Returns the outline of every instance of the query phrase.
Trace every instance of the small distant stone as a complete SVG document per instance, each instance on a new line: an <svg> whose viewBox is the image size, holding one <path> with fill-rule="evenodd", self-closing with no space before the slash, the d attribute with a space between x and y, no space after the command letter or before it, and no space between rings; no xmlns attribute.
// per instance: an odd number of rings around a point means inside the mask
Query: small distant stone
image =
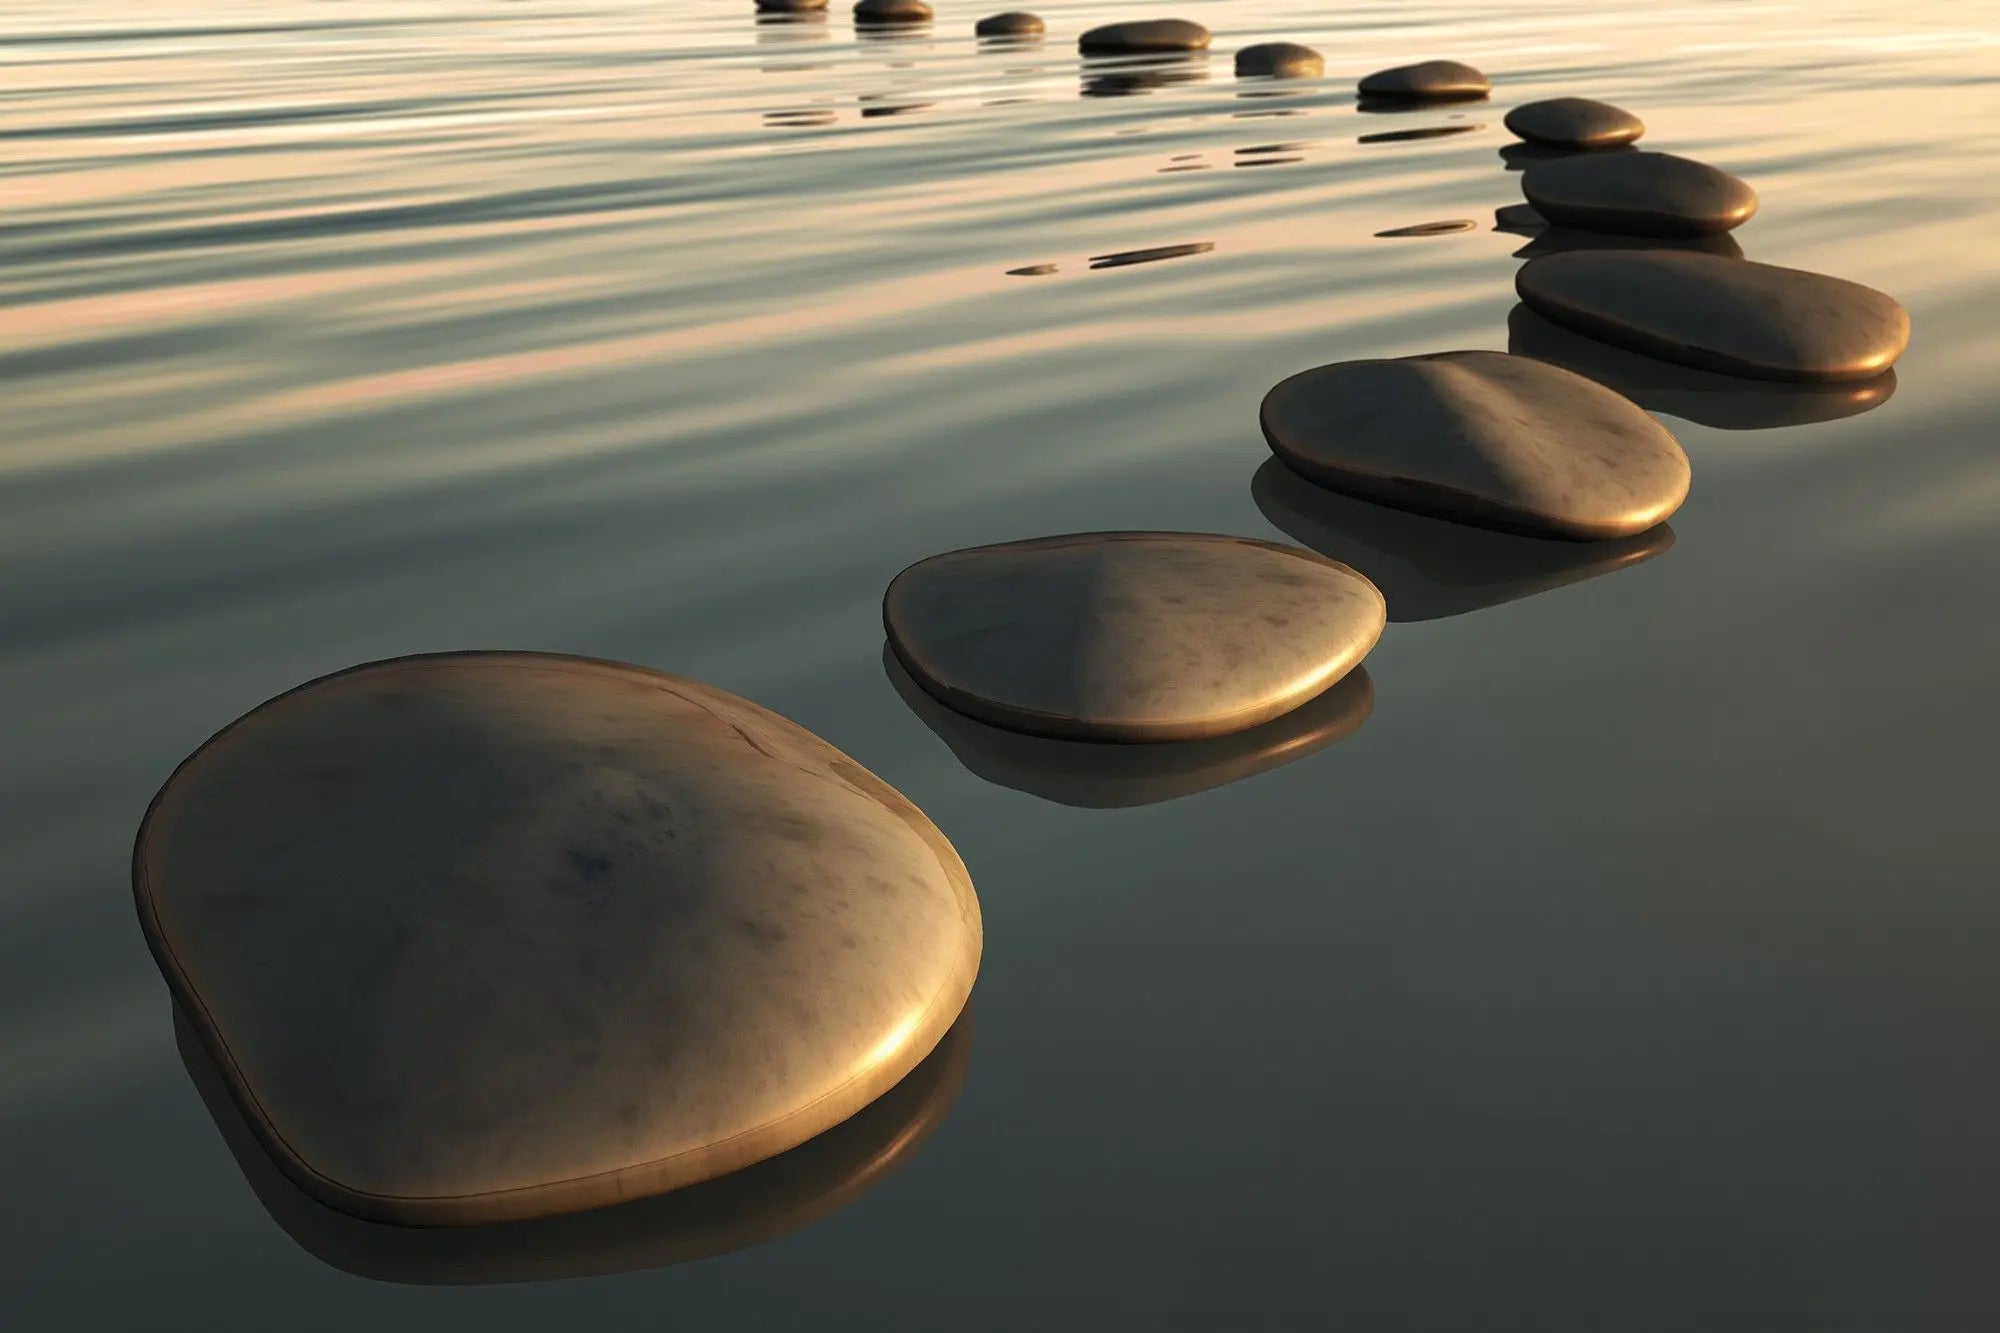
<svg viewBox="0 0 2000 1333"><path fill-rule="evenodd" d="M1318 484L1380 503L1531 535L1584 539L1618 538L1641 532L1665 520L1683 502L1689 486L1689 462L1674 436L1636 405L1587 378L1525 357L1482 350L1330 364L1292 376L1267 393L1259 416L1273 453L1295 471Z"/></svg>
<svg viewBox="0 0 2000 1333"><path fill-rule="evenodd" d="M288 1175L326 1205L383 1222L437 1225L523 1219L616 1203L707 1179L777 1154L845 1120L912 1071L950 1028L971 988L981 948L978 905L962 862L924 813L850 758L794 723L716 687L634 666L534 653L463 653L376 662L312 682L257 708L209 741L172 775L147 814L134 851L133 881L141 923L170 988L229 1078L231 1092Z"/></svg>
<svg viewBox="0 0 2000 1333"><path fill-rule="evenodd" d="M1642 136L1646 127L1637 115L1611 104L1580 97L1563 97L1526 103L1509 110L1504 119L1505 127L1524 141L1556 148L1584 150L1631 144Z"/></svg>
<svg viewBox="0 0 2000 1333"><path fill-rule="evenodd" d="M1188 740L1237 733L1289 712L1331 687L1357 665L1378 639L1386 616L1379 591L1350 568L1298 548L1241 538L1193 533L1117 532L1062 536L967 549L925 559L900 573L885 593L884 619L891 648L924 690L954 709L993 725L1044 736L1106 741Z"/></svg>
<svg viewBox="0 0 2000 1333"><path fill-rule="evenodd" d="M1034 264L1006 270L1006 274L1010 276L1043 276L1058 273L1058 265L1051 263Z"/></svg>
<svg viewBox="0 0 2000 1333"><path fill-rule="evenodd" d="M1240 49L1235 55L1235 73L1239 77L1316 78L1324 73L1323 56L1312 48L1292 42L1274 42L1254 45Z"/></svg>
<svg viewBox="0 0 2000 1333"><path fill-rule="evenodd" d="M1573 156L1532 166L1523 174L1522 189L1527 199L1551 224L1649 236L1672 237L1715 235L1734 229L1757 213L1758 194L1743 180L1707 164L1666 153L1637 151L1613 154Z"/></svg>
<svg viewBox="0 0 2000 1333"><path fill-rule="evenodd" d="M857 21L876 24L925 22L933 18L933 10L926 0L858 0L852 13Z"/></svg>
<svg viewBox="0 0 2000 1333"><path fill-rule="evenodd" d="M1045 24L1042 18L1032 13L1020 11L1010 11L989 16L978 21L975 27L975 35L983 37L1021 37L1042 35L1045 31Z"/></svg>
<svg viewBox="0 0 2000 1333"><path fill-rule="evenodd" d="M1158 19L1117 22L1088 30L1079 38L1079 51L1084 54L1130 54L1161 53L1206 50L1212 41L1210 31L1200 24L1180 19Z"/></svg>
<svg viewBox="0 0 2000 1333"><path fill-rule="evenodd" d="M1491 90L1490 80L1479 69L1451 60L1432 60L1376 72L1362 79L1358 87L1361 97L1389 100L1425 101L1469 100L1487 97Z"/></svg>
<svg viewBox="0 0 2000 1333"><path fill-rule="evenodd" d="M1576 251L1532 260L1516 274L1516 291L1528 306L1551 321L1629 349L1685 365L1754 378L1803 382L1838 382L1871 378L1890 368L1905 349L1911 332L1908 314L1893 298L1860 284L1807 271L1695 253L1648 251Z"/></svg>
<svg viewBox="0 0 2000 1333"><path fill-rule="evenodd" d="M828 6L828 0L756 0L756 8L761 11L783 13L794 13L825 10Z"/></svg>
<svg viewBox="0 0 2000 1333"><path fill-rule="evenodd" d="M1477 223L1470 219L1454 219L1429 222L1385 230L1373 234L1378 238L1417 238L1459 233L1475 230Z"/></svg>

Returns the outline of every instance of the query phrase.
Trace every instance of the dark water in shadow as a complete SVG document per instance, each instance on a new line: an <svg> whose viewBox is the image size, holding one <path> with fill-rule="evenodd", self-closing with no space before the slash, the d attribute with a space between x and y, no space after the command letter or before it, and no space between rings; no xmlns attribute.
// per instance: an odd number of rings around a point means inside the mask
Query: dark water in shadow
<svg viewBox="0 0 2000 1333"><path fill-rule="evenodd" d="M1052 2L1046 43L996 60L956 7L914 35L861 37L839 4L823 23L759 24L747 5L613 0L177 0L109 8L20 0L0 11L0 380L0 1183L8 1196L0 1305L11 1329L536 1329L640 1323L727 1329L1715 1328L1955 1332L1994 1323L1989 1201L2000 1189L1990 756L2000 749L1994 216L2000 213L1995 17L1966 4L1326 5L1215 0L1188 9L1217 34L1199 77L1142 81L1074 56L1073 34L1103 8ZM133 829L171 767L227 719L305 679L370 658L470 646L576 651L693 675L754 698L822 734L925 807L972 867L987 926L976 1059L963 1093L921 1146L816 1222L701 1261L502 1286L419 1287L359 1278L301 1248L255 1197L185 1075L126 882ZM1042 532L1204 530L1315 543L1382 580L1395 618L1366 667L1380 706L1314 752L1260 751L1170 773L1084 773L937 728L882 674L880 594L897 569L934 552ZM1646 118L1645 146L1728 163L1764 200L1735 240L1756 260L1849 276L1905 301L1917 332L1893 383L1819 396L1703 379L1533 328L1512 314L1521 235L1482 230L1405 245L1376 233L1519 203L1498 120L1520 100L1606 96ZM1255 409L1278 379L1328 360L1510 346L1596 376L1666 416L1694 464L1670 550L1484 548L1448 524L1280 493ZM1470 60L1495 79L1491 104L1358 116L1354 80L1429 55ZM1293 91L1238 85L1229 53L1274 38L1322 49L1327 79ZM1089 259L1200 241L1210 252L1092 272ZM1483 132L1358 146L1359 134L1477 123Z"/></svg>

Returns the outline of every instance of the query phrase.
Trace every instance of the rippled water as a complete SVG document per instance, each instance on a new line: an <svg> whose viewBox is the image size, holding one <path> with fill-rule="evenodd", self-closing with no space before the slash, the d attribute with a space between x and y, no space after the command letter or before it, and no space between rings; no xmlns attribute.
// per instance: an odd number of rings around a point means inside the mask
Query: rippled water
<svg viewBox="0 0 2000 1333"><path fill-rule="evenodd" d="M1990 3L1182 3L1221 53L1186 69L1079 68L1070 37L1127 6L1048 2L1045 46L981 51L960 3L920 36L857 40L840 3L824 22L756 23L746 0L175 0L100 6L13 0L0 26L0 1082L1 1284L10 1327L523 1327L639 1321L697 1328L1975 1328L2000 1312L1988 1272L2000 1171L2000 860L1992 841L1999 577L2000 7ZM474 645L579 651L701 676L820 731L926 806L973 868L989 933L960 1093L918 1117L931 1136L783 1238L678 1267L644 1236L581 1241L580 1281L428 1288L361 1279L307 1253L255 1199L178 1058L166 995L133 920L125 859L143 805L177 760L220 724L293 683L367 658ZM1279 377L1336 358L1534 343L1510 290L1524 237L1494 226L1520 192L1498 119L1513 102L1557 93L1611 97L1646 116L1650 142L1745 174L1764 196L1743 251L1883 287L1909 305L1917 333L1893 388L1845 398L1679 378L1641 361L1602 372L1670 419L1694 460L1694 493L1665 536L1581 564L1304 493L1266 465L1254 408ZM1366 679L1290 735L1138 770L958 732L883 668L878 597L903 564L972 542L1122 526L1288 535L1364 564L1395 607ZM1437 54L1475 61L1495 77L1494 102L1398 116L1358 115L1350 89L1369 68ZM1279 90L1236 82L1226 52L1259 36L1319 45L1329 79ZM563 1272L499 1254L486 1277Z"/></svg>

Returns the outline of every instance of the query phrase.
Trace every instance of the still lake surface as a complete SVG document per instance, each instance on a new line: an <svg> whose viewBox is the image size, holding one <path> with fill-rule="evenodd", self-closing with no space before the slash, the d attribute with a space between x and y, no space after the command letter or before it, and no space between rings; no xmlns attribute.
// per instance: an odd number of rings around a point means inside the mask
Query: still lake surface
<svg viewBox="0 0 2000 1333"><path fill-rule="evenodd" d="M962 3L917 37L857 40L842 3L824 21L757 23L748 0L200 0L99 6L14 0L0 16L0 934L0 1304L7 1327L408 1328L1269 1328L1964 1329L2000 1316L1991 1270L2000 1184L2000 867L1994 820L2000 677L2000 3L1874 2L1163 4L1216 30L1216 55L1178 81L1077 62L1076 31L1148 8L1051 0L1044 46L981 51ZM965 856L988 930L962 1087L921 1144L828 1216L723 1257L658 1267L641 1235L605 1245L598 1277L504 1285L406 1285L352 1276L296 1244L252 1194L177 1055L168 997L136 927L126 861L143 807L176 762L225 721L306 678L371 658L467 646L577 651L701 677L822 733L924 806ZM1268 470L1255 407L1280 377L1338 359L1508 345L1519 237L1494 227L1519 192L1499 117L1518 100L1604 96L1646 117L1648 143L1730 168L1763 194L1744 252L1878 286L1909 306L1916 333L1891 395L1842 403L1753 386L1653 385L1695 468L1671 541L1588 578L1415 524L1310 507ZM1079 773L1033 753L959 759L884 673L879 596L909 561L976 542L1120 527L1359 542L1407 592L1368 668L1373 707L1251 774ZM1471 60L1495 78L1493 102L1383 117L1356 112L1354 78L1431 55ZM1275 89L1236 82L1227 53L1264 37L1318 45L1328 79ZM1375 233L1460 218L1474 228L1396 239Z"/></svg>

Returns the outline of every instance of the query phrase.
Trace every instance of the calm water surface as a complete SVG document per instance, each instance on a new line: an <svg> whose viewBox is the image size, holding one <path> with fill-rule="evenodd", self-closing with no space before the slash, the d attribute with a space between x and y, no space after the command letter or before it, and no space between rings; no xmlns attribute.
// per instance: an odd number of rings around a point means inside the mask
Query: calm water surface
<svg viewBox="0 0 2000 1333"><path fill-rule="evenodd" d="M1992 812L2000 728L2000 409L2000 4L1984 3L1178 3L1216 30L1218 57L1185 69L1078 68L1073 33L1131 7L1049 0L1046 46L982 52L957 2L927 35L857 41L841 3L825 22L756 24L747 0L168 0L119 6L13 0L0 22L0 1007L0 1289L8 1327L411 1328L1176 1328L1975 1329L2000 1314L1990 1270L2000 1186L2000 871ZM607 1242L596 1278L421 1287L357 1278L307 1253L254 1197L190 1079L128 896L130 835L170 767L218 726L291 684L363 659L455 647L525 647L623 658L723 684L818 730L924 805L972 866L989 932L962 1088L923 1143L828 1216L730 1255L669 1267ZM1608 96L1643 113L1654 145L1735 169L1763 192L1747 255L1866 281L1907 303L1917 332L1891 396L1846 400L1628 370L1687 445L1696 484L1667 541L1585 567L1303 497L1265 464L1254 409L1278 378L1326 360L1532 342L1510 290L1524 238L1493 226L1519 192L1498 120L1516 100ZM1395 620L1369 664L1373 711L1172 773L1088 770L925 721L884 668L877 604L889 577L924 554L983 541L1116 527L1205 529L1337 546L1389 587ZM1438 54L1491 72L1494 102L1390 117L1356 113L1351 83L1370 68ZM1272 93L1232 78L1227 51L1275 36L1319 45L1329 79Z"/></svg>

